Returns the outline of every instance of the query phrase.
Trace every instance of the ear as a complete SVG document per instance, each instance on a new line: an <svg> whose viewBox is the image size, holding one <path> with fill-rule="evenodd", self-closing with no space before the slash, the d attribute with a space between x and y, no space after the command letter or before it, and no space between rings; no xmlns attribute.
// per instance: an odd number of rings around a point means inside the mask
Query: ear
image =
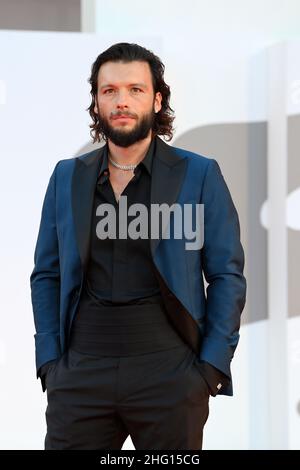
<svg viewBox="0 0 300 470"><path fill-rule="evenodd" d="M97 98L95 98L94 112L97 114L98 114L98 109Z"/></svg>
<svg viewBox="0 0 300 470"><path fill-rule="evenodd" d="M162 98L162 96L160 92L157 92L155 96L155 97L154 105L155 113L157 113L161 110L162 106L161 104Z"/></svg>

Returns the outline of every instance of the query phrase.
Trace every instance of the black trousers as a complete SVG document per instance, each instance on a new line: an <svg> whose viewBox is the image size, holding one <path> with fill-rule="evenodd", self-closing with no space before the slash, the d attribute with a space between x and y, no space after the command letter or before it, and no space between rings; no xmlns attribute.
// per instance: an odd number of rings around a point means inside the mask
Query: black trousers
<svg viewBox="0 0 300 470"><path fill-rule="evenodd" d="M208 387L197 366L197 356L175 331L168 321L164 311L159 305L98 308L97 313L89 311L77 318L70 346L57 362L49 369L46 380L48 403L46 412L47 430L45 441L45 449L60 449L107 450L120 449L129 434L135 448L141 450L202 450L203 429L209 414L209 392Z"/></svg>

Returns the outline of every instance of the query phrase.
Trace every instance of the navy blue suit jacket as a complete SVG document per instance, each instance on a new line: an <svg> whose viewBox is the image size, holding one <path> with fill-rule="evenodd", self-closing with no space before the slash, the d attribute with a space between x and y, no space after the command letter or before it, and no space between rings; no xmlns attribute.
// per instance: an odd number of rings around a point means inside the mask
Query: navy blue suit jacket
<svg viewBox="0 0 300 470"><path fill-rule="evenodd" d="M219 394L233 395L230 366L239 338L240 316L244 307L246 295L246 281L243 274L244 264L244 253L240 240L240 229L238 215L217 161L170 145L156 135L157 154L153 161L151 185L151 203L162 204L204 204L204 245L197 250L186 250L185 243L189 240L184 237L175 238L170 231L170 238L150 239L152 257L159 279L168 314L174 326L199 357L219 369L230 378L229 385L221 389ZM34 256L34 268L30 277L31 295L36 331L35 338L37 375L41 366L48 361L59 358L67 349L71 326L79 299L88 262L93 196L104 147L74 158L60 160L56 165L49 181L43 204L39 229ZM203 274L208 285L205 290Z"/></svg>

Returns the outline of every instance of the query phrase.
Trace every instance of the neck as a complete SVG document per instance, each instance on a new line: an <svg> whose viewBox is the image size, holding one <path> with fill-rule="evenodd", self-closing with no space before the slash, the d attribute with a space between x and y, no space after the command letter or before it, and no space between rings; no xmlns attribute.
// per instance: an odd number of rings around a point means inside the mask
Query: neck
<svg viewBox="0 0 300 470"><path fill-rule="evenodd" d="M150 132L148 136L144 139L135 143L132 145L126 148L118 146L114 144L108 138L108 150L111 157L115 162L122 165L135 164L139 163L144 157L150 145L152 136L152 132Z"/></svg>

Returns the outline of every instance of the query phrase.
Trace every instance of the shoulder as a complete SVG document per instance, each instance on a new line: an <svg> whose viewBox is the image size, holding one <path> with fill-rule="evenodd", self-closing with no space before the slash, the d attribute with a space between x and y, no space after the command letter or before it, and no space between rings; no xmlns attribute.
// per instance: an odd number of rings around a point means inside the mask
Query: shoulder
<svg viewBox="0 0 300 470"><path fill-rule="evenodd" d="M59 160L56 165L55 170L57 167L57 169L59 173L72 170L78 162L81 162L87 165L92 162L96 158L97 158L101 149L97 147L97 149L81 154L75 157L72 157Z"/></svg>
<svg viewBox="0 0 300 470"><path fill-rule="evenodd" d="M205 174L209 169L213 168L218 165L216 160L213 157L199 153L194 152L184 149L180 147L172 146L172 148L176 153L178 155L183 158L187 158L189 165L196 171L200 171Z"/></svg>

